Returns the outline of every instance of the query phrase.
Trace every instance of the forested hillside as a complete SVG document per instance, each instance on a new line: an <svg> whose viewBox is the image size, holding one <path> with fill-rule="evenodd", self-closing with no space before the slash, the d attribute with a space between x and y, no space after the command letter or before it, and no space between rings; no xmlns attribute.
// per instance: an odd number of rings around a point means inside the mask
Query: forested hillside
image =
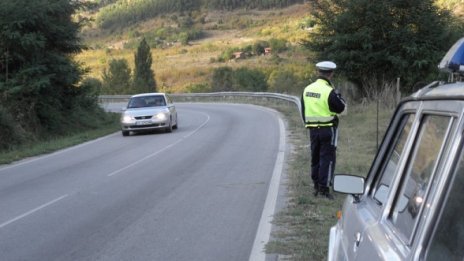
<svg viewBox="0 0 464 261"><path fill-rule="evenodd" d="M102 28L117 27L122 27L149 19L163 14L177 12L188 12L202 9L219 10L233 10L238 8L253 9L258 9L281 8L289 6L296 3L301 3L305 0L144 0L134 1L124 0L112 1L109 0L105 1L99 1L99 6L104 6L100 11L96 21Z"/></svg>
<svg viewBox="0 0 464 261"><path fill-rule="evenodd" d="M303 86L314 77L314 63L316 59L331 59L341 65L339 74L347 77L336 79L342 83L337 86L345 86L346 78L357 84L357 88L349 88L349 93L361 90L366 94L375 86L389 85L399 77L406 93L436 77L436 65L439 58L459 35L463 24L461 0L411 1L407 3L395 2L354 0L338 2L323 0L141 0L135 1L121 0L99 0L90 14L95 18L95 22L81 33L90 50L78 56L78 60L91 67L90 76L99 79L105 71L112 67L115 71L106 73L125 76L117 88L109 85L109 81L103 81L103 94L131 93L131 73L134 68L133 52L141 40L145 39L153 51L153 66L158 90L169 92L193 92L249 90L264 90L298 94ZM392 68L388 70L371 71L377 68ZM382 33L382 28L389 28L387 34ZM339 45L327 48L335 42ZM273 51L265 53L266 48ZM238 77L245 79L238 81Z"/></svg>

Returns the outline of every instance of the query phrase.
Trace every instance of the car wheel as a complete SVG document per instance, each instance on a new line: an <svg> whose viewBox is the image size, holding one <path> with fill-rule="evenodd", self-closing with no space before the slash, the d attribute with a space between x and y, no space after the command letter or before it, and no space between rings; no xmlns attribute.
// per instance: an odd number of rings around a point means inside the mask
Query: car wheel
<svg viewBox="0 0 464 261"><path fill-rule="evenodd" d="M176 123L173 127L173 129L178 129L178 120L176 117Z"/></svg>
<svg viewBox="0 0 464 261"><path fill-rule="evenodd" d="M122 131L122 135L125 136L129 136L129 131Z"/></svg>
<svg viewBox="0 0 464 261"><path fill-rule="evenodd" d="M172 122L172 118L169 123L169 126L164 130L168 133L171 133L173 129Z"/></svg>

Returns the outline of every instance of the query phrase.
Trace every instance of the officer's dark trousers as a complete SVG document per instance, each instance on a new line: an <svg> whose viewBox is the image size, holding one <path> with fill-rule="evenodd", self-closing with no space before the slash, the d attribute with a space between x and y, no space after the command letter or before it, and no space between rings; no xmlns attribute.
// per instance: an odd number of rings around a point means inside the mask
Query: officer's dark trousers
<svg viewBox="0 0 464 261"><path fill-rule="evenodd" d="M335 127L318 127L314 128L309 128L311 145L311 177L314 183L314 185L318 185L319 188L328 188L331 184L334 171L336 158L337 128Z"/></svg>

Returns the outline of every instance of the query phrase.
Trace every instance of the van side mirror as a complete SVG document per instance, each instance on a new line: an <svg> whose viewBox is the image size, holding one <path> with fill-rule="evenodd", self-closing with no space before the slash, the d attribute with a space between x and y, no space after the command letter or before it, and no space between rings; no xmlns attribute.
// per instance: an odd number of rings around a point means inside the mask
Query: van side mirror
<svg viewBox="0 0 464 261"><path fill-rule="evenodd" d="M354 203L359 203L360 201L360 197L364 192L364 186L365 180L363 177L345 174L338 174L334 176L334 178L333 187L334 191L347 194L351 194L352 195L354 199Z"/></svg>
<svg viewBox="0 0 464 261"><path fill-rule="evenodd" d="M347 194L360 195L364 193L364 186L365 180L363 177L345 174L338 174L334 176L334 191Z"/></svg>

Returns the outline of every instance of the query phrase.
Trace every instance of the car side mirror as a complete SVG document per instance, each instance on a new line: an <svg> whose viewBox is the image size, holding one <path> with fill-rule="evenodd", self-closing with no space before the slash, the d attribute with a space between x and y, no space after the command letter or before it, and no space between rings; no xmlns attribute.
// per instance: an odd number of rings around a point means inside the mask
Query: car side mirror
<svg viewBox="0 0 464 261"><path fill-rule="evenodd" d="M354 196L356 202L360 201L359 200L359 195L365 194L364 193L364 188L365 180L363 177L345 174L338 174L334 176L334 178L333 187L334 191L346 194L350 194Z"/></svg>

